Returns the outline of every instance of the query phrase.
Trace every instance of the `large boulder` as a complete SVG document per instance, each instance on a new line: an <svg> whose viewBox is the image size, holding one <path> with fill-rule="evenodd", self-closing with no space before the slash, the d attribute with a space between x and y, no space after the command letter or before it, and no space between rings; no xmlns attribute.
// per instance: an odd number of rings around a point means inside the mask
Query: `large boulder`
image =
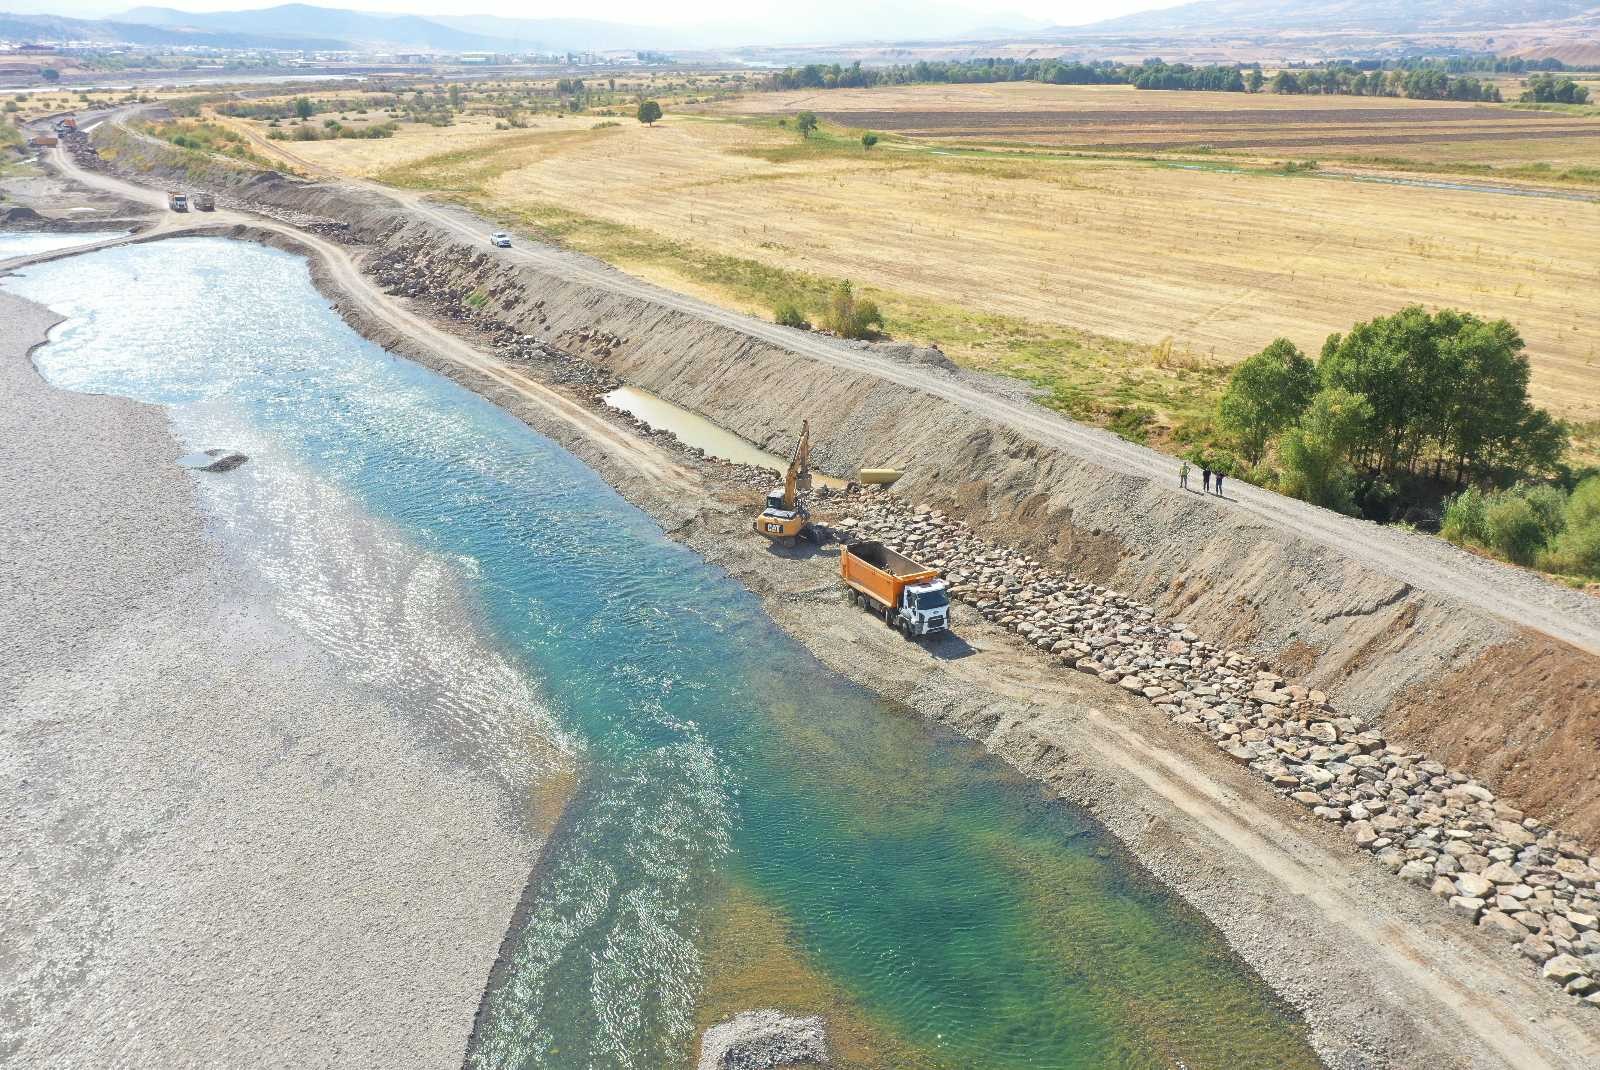
<svg viewBox="0 0 1600 1070"><path fill-rule="evenodd" d="M821 1017L796 1018L786 1016L776 1010L767 1009L744 1012L727 1021L708 1028L703 1035L697 1070L765 1070L802 1063L826 1065L828 1061L824 1023Z"/></svg>

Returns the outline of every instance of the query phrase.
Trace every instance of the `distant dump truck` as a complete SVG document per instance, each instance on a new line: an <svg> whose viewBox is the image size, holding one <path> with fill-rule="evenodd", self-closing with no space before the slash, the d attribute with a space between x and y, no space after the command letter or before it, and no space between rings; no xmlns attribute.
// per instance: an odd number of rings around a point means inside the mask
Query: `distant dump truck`
<svg viewBox="0 0 1600 1070"><path fill-rule="evenodd" d="M215 198L211 193L198 192L193 195L192 202L195 209L199 211L210 212L215 210Z"/></svg>
<svg viewBox="0 0 1600 1070"><path fill-rule="evenodd" d="M853 601L868 608L908 636L924 636L948 630L950 607L947 584L936 570L928 568L874 541L864 541L846 545L841 554L841 573Z"/></svg>
<svg viewBox="0 0 1600 1070"><path fill-rule="evenodd" d="M58 125L65 130L75 130L77 126L76 118L72 116L67 116L60 119Z"/></svg>
<svg viewBox="0 0 1600 1070"><path fill-rule="evenodd" d="M169 191L169 205L171 209L176 212L186 212L189 206L187 197L184 193L177 191Z"/></svg>

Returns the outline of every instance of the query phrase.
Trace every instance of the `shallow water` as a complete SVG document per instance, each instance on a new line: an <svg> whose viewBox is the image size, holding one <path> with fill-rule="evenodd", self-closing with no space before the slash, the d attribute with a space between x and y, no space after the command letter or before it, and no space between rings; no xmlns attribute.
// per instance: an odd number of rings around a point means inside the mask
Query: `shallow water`
<svg viewBox="0 0 1600 1070"><path fill-rule="evenodd" d="M304 263L285 253L219 239L181 239L108 251L32 269L6 286L69 315L35 359L55 384L168 404L186 449L237 448L252 460L234 473L194 475L225 542L269 585L282 612L416 723L418 735L528 798L568 753L582 766L580 785L529 887L505 969L496 972L467 1061L475 1067L681 1067L704 1018L759 1005L850 1016L866 1039L840 1055L842 1065L1014 1068L1316 1066L1299 1027L1199 916L1151 882L1094 822L967 744L832 674L771 624L749 593L663 533L568 453L451 381L391 356L352 333L311 286ZM746 949L739 927L708 957L709 932L727 933L733 900L760 903L780 935ZM745 960L799 962L837 1006ZM468 643L449 591L460 589L495 650Z"/></svg>
<svg viewBox="0 0 1600 1070"><path fill-rule="evenodd" d="M788 461L755 445L693 412L665 400L650 392L632 386L622 386L603 396L602 400L612 407L628 413L643 421L653 429L670 431L685 444L702 450L709 456L737 463L758 466L781 472L787 467Z"/></svg>
<svg viewBox="0 0 1600 1070"><path fill-rule="evenodd" d="M604 395L602 400L610 406L633 415L653 429L670 431L684 444L701 450L708 456L737 463L763 467L781 474L787 469L790 460L767 451L695 413L642 389L624 385ZM848 481L812 471L812 481L815 486L828 486L843 490Z"/></svg>
<svg viewBox="0 0 1600 1070"><path fill-rule="evenodd" d="M129 231L108 231L102 232L63 233L51 232L0 232L0 261L20 256L36 254L99 242L126 235Z"/></svg>

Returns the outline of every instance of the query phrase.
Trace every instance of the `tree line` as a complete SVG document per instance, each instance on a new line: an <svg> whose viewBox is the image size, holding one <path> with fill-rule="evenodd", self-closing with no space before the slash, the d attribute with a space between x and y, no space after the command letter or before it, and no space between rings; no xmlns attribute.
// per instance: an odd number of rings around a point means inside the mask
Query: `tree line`
<svg viewBox="0 0 1600 1070"><path fill-rule="evenodd" d="M1502 97L1498 88L1469 75L1452 76L1439 66L1363 70L1353 65L1337 65L1319 68L1291 69L1279 70L1268 80L1257 67L1246 73L1246 86L1253 91L1263 90L1279 94L1314 94L1403 97L1416 99L1501 102Z"/></svg>
<svg viewBox="0 0 1600 1070"><path fill-rule="evenodd" d="M1230 65L1193 66L1150 58L1138 64L1041 59L992 58L961 61L926 61L881 67L832 64L812 64L772 73L763 82L769 90L857 88L906 84L1028 81L1062 85L1128 84L1140 89L1407 97L1426 100L1502 102L1499 88L1466 72L1515 73L1564 70L1560 60L1501 59L1490 56L1408 60L1395 62L1341 61L1321 66L1289 66L1268 77L1260 66ZM1570 78L1541 72L1530 79L1522 100L1557 103L1586 103L1589 92Z"/></svg>
<svg viewBox="0 0 1600 1070"><path fill-rule="evenodd" d="M921 61L909 64L865 68L858 62L845 66L838 64L813 64L776 71L765 80L765 89L778 90L856 88L906 84L1030 81L1061 85L1130 84L1142 89L1206 89L1224 91L1243 91L1241 68L1234 66L1195 67L1152 59L1136 65L1112 63L1108 61L1082 62L1069 60L993 58L962 61Z"/></svg>
<svg viewBox="0 0 1600 1070"><path fill-rule="evenodd" d="M1587 104L1590 96L1589 90L1569 77L1558 77L1547 73L1536 75L1526 81L1527 88L1520 96L1521 101L1531 103Z"/></svg>
<svg viewBox="0 0 1600 1070"><path fill-rule="evenodd" d="M1522 338L1511 324L1452 310L1431 313L1418 305L1329 336L1315 362L1286 339L1278 339L1237 368L1218 406L1218 421L1239 459L1238 473L1315 504L1385 522L1403 517L1410 508L1470 486L1493 489L1558 475L1570 441L1567 427L1528 400L1530 367Z"/></svg>

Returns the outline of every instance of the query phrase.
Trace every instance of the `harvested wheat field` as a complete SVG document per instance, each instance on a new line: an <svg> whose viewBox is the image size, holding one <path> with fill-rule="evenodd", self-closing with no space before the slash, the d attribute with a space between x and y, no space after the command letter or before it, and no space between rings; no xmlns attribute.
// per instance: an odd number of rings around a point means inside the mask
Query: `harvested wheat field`
<svg viewBox="0 0 1600 1070"><path fill-rule="evenodd" d="M841 124L921 138L954 139L978 143L1011 143L1103 151L1148 152L1201 149L1240 155L1288 158L1400 157L1422 163L1549 164L1555 167L1600 165L1600 115L1514 108L1500 105L1378 97L1139 91L1127 86L1051 86L1034 82L967 85L923 85L823 92L803 91L749 97L718 107L780 116L808 109ZM1520 91L1514 81L1502 87L1509 101Z"/></svg>
<svg viewBox="0 0 1600 1070"><path fill-rule="evenodd" d="M597 129L591 118L543 116L536 130L497 132L480 122L446 129L405 129L393 140L294 144L300 158L345 173L455 196L667 283L768 315L779 297L816 295L818 282L849 277L881 301L896 336L939 341L961 362L1026 377L1053 391L1053 402L1068 410L1114 415L1117 405L1145 405L1169 423L1214 398L1224 369L1281 335L1314 353L1328 333L1415 302L1507 318L1522 330L1534 359L1534 398L1579 423L1600 419L1600 203L1354 181L1347 177L1189 163L1008 153L948 153L943 145L893 139L868 150L835 131L805 141L773 121L678 115L652 129L633 122ZM1203 118L1215 95L1154 92L1162 114L1188 110ZM1359 100L1354 109L1400 114L1394 100ZM1270 114L1280 110L1277 100L1227 95ZM795 103L775 94L748 99L749 107ZM939 93L966 94L993 87L939 87ZM1037 96L1044 86L1005 87Z"/></svg>

